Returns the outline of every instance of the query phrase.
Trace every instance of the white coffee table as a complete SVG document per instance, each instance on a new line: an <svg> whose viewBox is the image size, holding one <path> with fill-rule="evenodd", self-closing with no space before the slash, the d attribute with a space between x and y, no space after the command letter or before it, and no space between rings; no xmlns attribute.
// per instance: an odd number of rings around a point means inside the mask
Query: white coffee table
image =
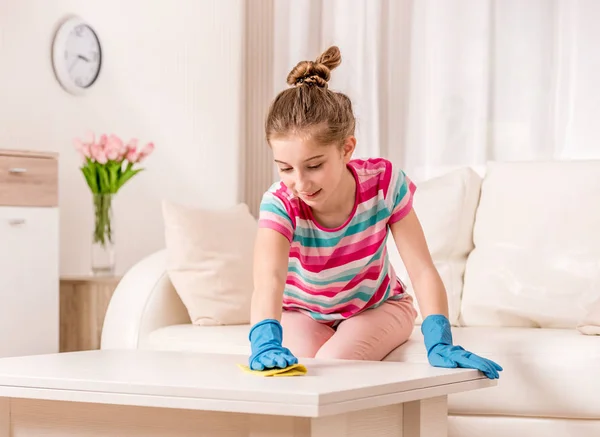
<svg viewBox="0 0 600 437"><path fill-rule="evenodd" d="M18 436L153 437L331 437L364 436L445 437L447 433L447 394L489 387L498 384L474 370L433 368L427 364L380 362L303 360L309 374L299 377L263 377L244 373L235 365L247 361L244 356L132 350L116 351L105 350L0 359L0 437Z"/></svg>

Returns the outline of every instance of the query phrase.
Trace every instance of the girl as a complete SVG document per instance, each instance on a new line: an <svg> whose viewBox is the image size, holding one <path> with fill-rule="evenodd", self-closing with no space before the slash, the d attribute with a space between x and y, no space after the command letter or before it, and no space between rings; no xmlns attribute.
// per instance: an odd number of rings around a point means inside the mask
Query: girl
<svg viewBox="0 0 600 437"><path fill-rule="evenodd" d="M390 265L386 245L389 229L410 276L424 320L421 327L430 365L442 367L463 367L479 369L489 378L498 378L501 366L453 345L445 289L430 256L423 231L411 204L416 187L407 176L385 159L351 160L356 145L355 122L351 102L346 95L328 89L329 73L341 63L339 48L331 47L314 61L302 61L288 74L287 83L292 87L280 93L271 105L266 122L266 134L281 180L270 187L262 198L254 259L254 290L252 299L249 367L254 370L286 367L298 362L297 357L380 360L408 339L414 327L416 315L412 299Z"/></svg>

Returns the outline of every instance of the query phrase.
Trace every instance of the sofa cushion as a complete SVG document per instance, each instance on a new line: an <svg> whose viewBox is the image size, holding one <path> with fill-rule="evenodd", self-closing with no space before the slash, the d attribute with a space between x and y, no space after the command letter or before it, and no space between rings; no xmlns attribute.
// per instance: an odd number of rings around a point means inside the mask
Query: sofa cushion
<svg viewBox="0 0 600 437"><path fill-rule="evenodd" d="M445 286L448 297L450 322L455 326L458 322L461 294L463 286L463 277L467 256L472 249L472 228L480 191L481 177L470 168L462 168L420 183L414 197L413 207L421 223L433 260ZM391 263L397 274L407 286L409 295L415 296L410 279L399 255L394 241L390 234L388 241L388 249ZM417 324L422 322L422 316L418 310Z"/></svg>
<svg viewBox="0 0 600 437"><path fill-rule="evenodd" d="M547 418L514 416L448 415L448 437L596 437L600 436L600 421L596 420L561 418Z"/></svg>
<svg viewBox="0 0 600 437"><path fill-rule="evenodd" d="M600 298L596 302L591 305L583 319L578 324L577 328L582 334L589 335L600 335Z"/></svg>
<svg viewBox="0 0 600 437"><path fill-rule="evenodd" d="M454 342L474 353L495 361L503 367L497 387L449 395L449 413L471 415L508 415L513 416L586 418L600 419L600 404L597 400L600 389L600 342L598 337L581 335L576 329L495 328L489 327L458 327L453 329ZM415 329L409 341L388 355L384 360L419 362L427 362L422 336L419 329Z"/></svg>
<svg viewBox="0 0 600 437"><path fill-rule="evenodd" d="M556 161L552 162L490 162L481 189L481 197L474 224L474 249L467 259L460 321L462 325L567 328L576 328L593 302L600 298L600 200L600 161Z"/></svg>
<svg viewBox="0 0 600 437"><path fill-rule="evenodd" d="M139 349L185 351L204 353L228 353L250 355L250 344L248 337L251 325L207 326L195 326L191 324L181 324L159 328L140 340Z"/></svg>
<svg viewBox="0 0 600 437"><path fill-rule="evenodd" d="M244 203L227 209L215 210L196 209L164 201L163 208L167 264L167 272L175 290L188 311L193 324L202 325L225 325L249 323L253 279L252 275L254 243L258 224Z"/></svg>

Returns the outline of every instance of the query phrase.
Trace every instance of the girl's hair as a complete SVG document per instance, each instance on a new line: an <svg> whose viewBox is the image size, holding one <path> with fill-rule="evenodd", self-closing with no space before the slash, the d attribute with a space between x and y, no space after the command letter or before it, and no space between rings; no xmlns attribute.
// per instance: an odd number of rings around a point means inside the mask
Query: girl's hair
<svg viewBox="0 0 600 437"><path fill-rule="evenodd" d="M287 82L292 87L279 93L272 103L267 116L265 126L267 142L273 138L282 137L292 134L307 136L322 145L336 144L341 146L347 137L354 135L355 127L355 120L350 99L344 94L327 89L331 71L341 63L341 55L338 47L332 46L323 53L314 61L302 61L297 64L288 75Z"/></svg>

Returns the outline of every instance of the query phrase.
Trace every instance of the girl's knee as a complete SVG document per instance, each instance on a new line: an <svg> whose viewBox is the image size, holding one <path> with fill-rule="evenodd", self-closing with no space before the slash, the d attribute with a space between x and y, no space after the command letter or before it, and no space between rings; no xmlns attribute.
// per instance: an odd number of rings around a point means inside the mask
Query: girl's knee
<svg viewBox="0 0 600 437"><path fill-rule="evenodd" d="M320 341L320 338L313 335L304 334L300 331L287 330L284 333L282 345L290 350L291 353L298 358L314 358L317 352L325 340Z"/></svg>
<svg viewBox="0 0 600 437"><path fill-rule="evenodd" d="M368 310L341 323L336 333L316 354L316 358L378 361L383 359L391 352L408 340L413 331L416 314L410 301L399 302L389 302L375 309Z"/></svg>
<svg viewBox="0 0 600 437"><path fill-rule="evenodd" d="M344 350L329 348L322 348L316 353L315 358L322 359L329 359L352 360L364 360L365 358L356 351L348 350Z"/></svg>
<svg viewBox="0 0 600 437"><path fill-rule="evenodd" d="M376 349L375 345L369 342L363 340L353 341L349 339L335 338L326 343L320 348L316 354L315 358L328 359L357 360L378 360L373 353Z"/></svg>
<svg viewBox="0 0 600 437"><path fill-rule="evenodd" d="M334 333L333 329L314 320L308 316L302 313L293 311L285 311L282 315L283 339L283 346L288 348L293 355L299 358L314 358L317 352L321 347Z"/></svg>
<svg viewBox="0 0 600 437"><path fill-rule="evenodd" d="M395 338L397 337L390 336L376 339L372 338L357 338L353 339L343 338L333 339L323 345L318 351L315 356L316 358L327 359L355 360L374 361L381 361L391 352L408 340L408 335Z"/></svg>
<svg viewBox="0 0 600 437"><path fill-rule="evenodd" d="M284 343L283 347L287 347L294 356L299 359L304 358L315 358L318 349L313 346L315 345L309 344L304 344L298 343L291 345Z"/></svg>

